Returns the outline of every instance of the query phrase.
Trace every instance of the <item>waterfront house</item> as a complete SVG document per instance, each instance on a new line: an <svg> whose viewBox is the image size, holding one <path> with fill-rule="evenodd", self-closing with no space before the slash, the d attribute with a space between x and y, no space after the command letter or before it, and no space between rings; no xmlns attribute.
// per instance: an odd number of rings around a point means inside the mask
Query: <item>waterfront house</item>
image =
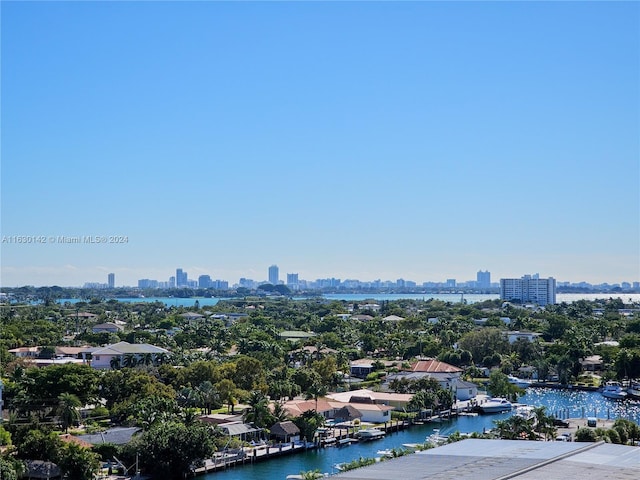
<svg viewBox="0 0 640 480"><path fill-rule="evenodd" d="M105 444L124 445L130 442L135 435L142 430L138 427L115 427L91 434L78 435L76 438L93 446Z"/></svg>
<svg viewBox="0 0 640 480"><path fill-rule="evenodd" d="M291 421L282 421L275 424L269 429L271 437L276 440L283 443L296 442L300 441L300 431L298 427Z"/></svg>
<svg viewBox="0 0 640 480"><path fill-rule="evenodd" d="M478 394L478 386L474 383L465 381L461 379L457 378L453 383L453 387L455 392L456 400L459 401L466 401L475 398Z"/></svg>
<svg viewBox="0 0 640 480"><path fill-rule="evenodd" d="M391 421L391 411L395 410L395 407L383 404L365 403L353 402L348 405L356 410L360 415L361 422L378 423L383 423Z"/></svg>
<svg viewBox="0 0 640 480"><path fill-rule="evenodd" d="M321 397L321 398L309 400L290 400L282 404L284 408L291 417L297 417L310 410L314 410L326 419L333 418L333 413L344 405L338 405L336 406L334 402L330 402L327 398Z"/></svg>
<svg viewBox="0 0 640 480"><path fill-rule="evenodd" d="M580 365L583 372L594 372L603 370L604 364L601 355L592 355L586 357L579 360Z"/></svg>
<svg viewBox="0 0 640 480"><path fill-rule="evenodd" d="M263 429L257 428L252 424L248 423L244 423L241 421L236 422L232 422L220 424L219 427L227 436L239 438L242 441L249 441L259 439L262 437Z"/></svg>
<svg viewBox="0 0 640 480"><path fill-rule="evenodd" d="M328 399L345 404L347 404L358 407L354 403L363 403L363 398L368 403L391 406L400 409L406 408L413 396L412 394L403 394L388 392L377 392L367 389L361 389L352 391L331 393L327 395Z"/></svg>
<svg viewBox="0 0 640 480"><path fill-rule="evenodd" d="M336 423L347 422L351 422L356 419L362 419L362 413L351 405L346 405L335 412L333 417Z"/></svg>

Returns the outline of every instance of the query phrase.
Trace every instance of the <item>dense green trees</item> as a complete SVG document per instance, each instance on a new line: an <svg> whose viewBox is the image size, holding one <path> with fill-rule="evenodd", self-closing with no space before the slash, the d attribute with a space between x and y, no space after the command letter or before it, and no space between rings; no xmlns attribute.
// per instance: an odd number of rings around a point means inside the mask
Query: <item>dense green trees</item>
<svg viewBox="0 0 640 480"><path fill-rule="evenodd" d="M128 447L130 457L139 454L140 464L143 469L158 478L181 479L203 460L211 457L216 450L216 438L223 436L221 431L214 427L201 423L197 423L187 426L182 423L172 421L164 423L159 423L133 440Z"/></svg>

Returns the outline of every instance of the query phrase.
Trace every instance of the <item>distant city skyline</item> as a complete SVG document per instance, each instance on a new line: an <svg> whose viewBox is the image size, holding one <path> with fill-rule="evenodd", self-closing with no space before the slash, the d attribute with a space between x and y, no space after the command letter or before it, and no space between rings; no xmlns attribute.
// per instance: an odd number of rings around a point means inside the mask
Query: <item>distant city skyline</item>
<svg viewBox="0 0 640 480"><path fill-rule="evenodd" d="M135 285L140 278L168 280L180 268L196 280L202 275L235 283L242 277L266 281L269 264L278 264L280 280L295 272L299 279L342 278L425 281L474 280L478 270L489 270L494 280L536 273L562 281L600 283L634 282L640 278L640 28L640 2L3 2L0 29L2 48L2 125L0 286L45 285L80 286L87 282L107 283L107 274L115 273L115 285Z"/></svg>
<svg viewBox="0 0 640 480"><path fill-rule="evenodd" d="M74 284L63 284L59 282L44 284L27 283L16 285L0 285L1 287L44 286L114 288L126 287L137 288L216 288L225 289L245 283L249 283L255 286L268 283L278 283L303 288L307 284L328 280L335 280L343 287L351 282L368 283L380 282L381 283L406 284L407 288L419 288L426 284L436 284L441 287L472 286L481 289L500 288L502 278L523 278L529 276L536 278L554 278L558 285L628 285L632 288L640 288L640 279L616 279L600 282L589 282L585 280L576 280L558 279L552 274L541 274L537 272L522 272L507 276L494 275L490 270L479 270L473 275L455 278L450 276L417 278L400 275L393 277L378 277L363 278L352 275L348 276L334 275L319 276L315 275L307 276L286 272L286 280L273 281L274 269L280 270L279 265L271 264L261 277L257 270L252 270L255 276L247 275L231 279L221 274L204 273L201 268L167 270L166 275L152 276L147 274L135 279L121 280L120 276L112 272L105 274L104 279L90 278Z"/></svg>

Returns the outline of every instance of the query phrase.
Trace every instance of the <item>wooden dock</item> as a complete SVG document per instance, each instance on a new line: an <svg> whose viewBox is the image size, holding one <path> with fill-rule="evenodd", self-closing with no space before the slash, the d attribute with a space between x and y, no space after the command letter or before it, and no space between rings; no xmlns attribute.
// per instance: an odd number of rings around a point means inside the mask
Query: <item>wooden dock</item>
<svg viewBox="0 0 640 480"><path fill-rule="evenodd" d="M203 466L197 468L192 471L193 475L195 476L226 469L240 465L249 464L280 456L303 452L309 449L316 448L316 445L311 443L283 443L275 445L262 445L254 447L245 447L237 451L227 452L218 452L210 459L206 459Z"/></svg>

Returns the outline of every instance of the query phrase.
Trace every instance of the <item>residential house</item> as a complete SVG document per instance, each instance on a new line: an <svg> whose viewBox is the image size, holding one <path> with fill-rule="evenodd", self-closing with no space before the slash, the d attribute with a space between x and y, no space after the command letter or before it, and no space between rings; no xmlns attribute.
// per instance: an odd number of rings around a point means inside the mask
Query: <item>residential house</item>
<svg viewBox="0 0 640 480"><path fill-rule="evenodd" d="M533 342L537 340L541 337L540 333L531 332L513 331L506 332L507 338L510 344L514 343L520 339L525 340L529 342Z"/></svg>
<svg viewBox="0 0 640 480"><path fill-rule="evenodd" d="M124 445L130 442L134 435L142 430L138 427L114 427L116 428L111 428L92 434L78 435L76 438L93 446L98 445L105 444Z"/></svg>
<svg viewBox="0 0 640 480"><path fill-rule="evenodd" d="M84 352L91 354L91 367L98 369L106 369L113 368L114 365L125 366L130 358L136 362L144 361L148 358L155 362L159 356L169 354L169 351L163 348L148 344L132 344L123 341L118 343L96 348L89 348Z"/></svg>
<svg viewBox="0 0 640 480"><path fill-rule="evenodd" d="M20 347L8 350L8 352L12 354L18 358L37 358L42 347L36 346L32 347Z"/></svg>
<svg viewBox="0 0 640 480"><path fill-rule="evenodd" d="M312 332L300 331L282 331L279 335L281 339L288 340L292 342L301 341L307 340L316 336L316 334Z"/></svg>
<svg viewBox="0 0 640 480"><path fill-rule="evenodd" d="M370 321L374 319L374 317L364 314L355 314L357 315L352 315L350 318L357 321Z"/></svg>
<svg viewBox="0 0 640 480"><path fill-rule="evenodd" d="M602 371L604 367L604 363L600 355L592 355L581 359L579 361L582 371L587 372L591 372Z"/></svg>
<svg viewBox="0 0 640 480"><path fill-rule="evenodd" d="M352 377L363 378L374 371L374 366L375 360L369 359L358 359L350 362L350 374Z"/></svg>
<svg viewBox="0 0 640 480"><path fill-rule="evenodd" d="M348 404L353 408L358 411L361 416L360 419L362 422L377 423L383 423L391 421L391 411L395 410L395 407L383 404L365 403L359 403L354 403Z"/></svg>
<svg viewBox="0 0 640 480"><path fill-rule="evenodd" d="M92 329L92 333L119 333L124 330L124 326L111 322L105 322L107 323L96 324Z"/></svg>

